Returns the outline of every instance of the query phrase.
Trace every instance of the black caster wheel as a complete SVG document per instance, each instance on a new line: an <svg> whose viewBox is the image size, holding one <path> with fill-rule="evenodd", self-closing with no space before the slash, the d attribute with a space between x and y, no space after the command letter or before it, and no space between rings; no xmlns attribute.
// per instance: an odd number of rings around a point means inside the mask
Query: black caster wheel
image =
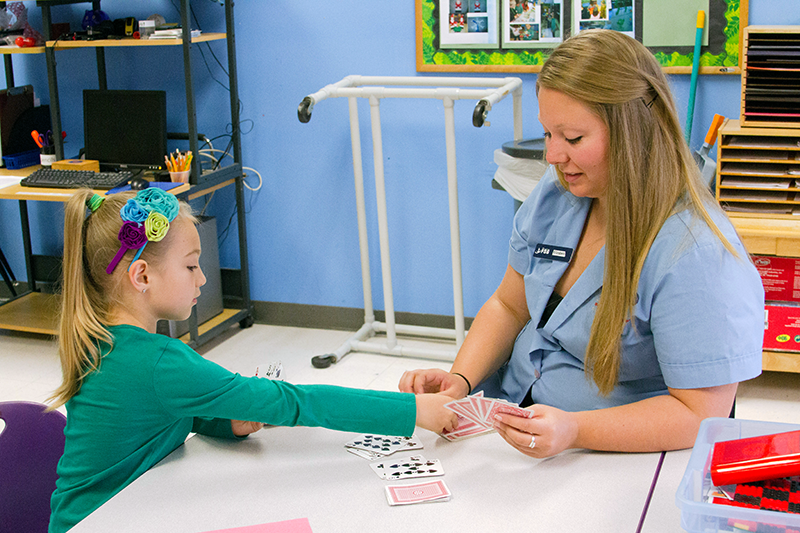
<svg viewBox="0 0 800 533"><path fill-rule="evenodd" d="M312 357L312 365L316 368L328 368L332 364L336 363L337 359L334 354L327 354L325 355Z"/></svg>
<svg viewBox="0 0 800 533"><path fill-rule="evenodd" d="M241 329L245 329L250 327L254 325L254 320L252 316L248 316L239 321L239 324Z"/></svg>
<svg viewBox="0 0 800 533"><path fill-rule="evenodd" d="M306 96L303 100L299 105L297 112L298 118L301 123L308 123L310 120L313 107L313 103L310 97Z"/></svg>

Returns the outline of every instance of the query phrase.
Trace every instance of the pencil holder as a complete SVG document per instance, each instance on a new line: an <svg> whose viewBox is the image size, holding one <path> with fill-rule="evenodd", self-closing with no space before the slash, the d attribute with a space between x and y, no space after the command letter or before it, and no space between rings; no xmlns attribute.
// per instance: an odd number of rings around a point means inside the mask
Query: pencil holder
<svg viewBox="0 0 800 533"><path fill-rule="evenodd" d="M55 150L55 146L51 145L46 145L41 147L40 152L40 165L50 167L56 160Z"/></svg>
<svg viewBox="0 0 800 533"><path fill-rule="evenodd" d="M187 171L170 172L170 178L172 182L188 183L189 178L191 171L189 170L185 170Z"/></svg>
<svg viewBox="0 0 800 533"><path fill-rule="evenodd" d="M165 165L170 174L170 178L172 182L188 183L191 170L192 154L191 150L183 153L176 151L165 156Z"/></svg>

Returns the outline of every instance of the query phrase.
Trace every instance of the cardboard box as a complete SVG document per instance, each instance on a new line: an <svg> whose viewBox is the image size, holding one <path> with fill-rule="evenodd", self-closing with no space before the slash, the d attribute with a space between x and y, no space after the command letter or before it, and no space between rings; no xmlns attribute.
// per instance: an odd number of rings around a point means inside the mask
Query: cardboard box
<svg viewBox="0 0 800 533"><path fill-rule="evenodd" d="M763 346L764 350L791 352L800 353L800 306L773 304L767 304L765 307L765 329Z"/></svg>
<svg viewBox="0 0 800 533"><path fill-rule="evenodd" d="M100 172L99 161L94 160L72 159L67 159L65 160L57 161L52 164L52 169L77 170L86 170Z"/></svg>
<svg viewBox="0 0 800 533"><path fill-rule="evenodd" d="M765 301L800 302L800 258L788 257L752 255L752 259L761 277L765 292Z"/></svg>

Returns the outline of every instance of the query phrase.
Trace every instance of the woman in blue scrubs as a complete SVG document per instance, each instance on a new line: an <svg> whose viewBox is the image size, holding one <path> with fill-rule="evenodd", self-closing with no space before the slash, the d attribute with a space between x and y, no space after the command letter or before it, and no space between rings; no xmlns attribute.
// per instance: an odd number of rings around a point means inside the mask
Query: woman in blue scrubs
<svg viewBox="0 0 800 533"><path fill-rule="evenodd" d="M611 30L589 30L568 39L551 54L538 77L539 120L545 130L546 158L551 167L516 214L509 249L509 265L500 286L478 313L449 373L435 369L411 371L402 376L399 389L411 392L441 392L458 398L482 389L487 396L503 398L534 410L532 419L501 415L495 422L499 434L521 452L534 457L549 457L569 448L639 452L691 448L703 418L729 416L739 382L760 375L764 307L762 283L732 225L705 186L683 136L668 83L653 55L636 40Z"/></svg>

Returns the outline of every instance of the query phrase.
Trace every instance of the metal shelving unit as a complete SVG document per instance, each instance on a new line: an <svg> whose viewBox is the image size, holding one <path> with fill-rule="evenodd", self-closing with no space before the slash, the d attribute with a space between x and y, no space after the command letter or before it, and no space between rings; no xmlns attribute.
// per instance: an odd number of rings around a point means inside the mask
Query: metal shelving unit
<svg viewBox="0 0 800 533"><path fill-rule="evenodd" d="M201 172L199 157L193 159L192 166L192 177L189 189L177 195L184 200L191 200L228 186L234 186L238 223L241 294L237 308L229 309L203 324L198 324L195 309L189 320L189 333L181 339L194 348L212 339L235 323L245 328L253 324L253 311L250 296L244 198L238 89L236 61L233 0L225 0L226 33L208 33L192 40L188 31L181 40L131 40L53 41L49 32L52 22L51 7L58 5L86 3L86 0L37 0L37 6L41 8L46 46L27 49L16 49L15 53L44 53L47 65L52 129L57 132L62 130L55 52L79 48L92 48L96 50L99 89L107 89L105 48L121 46L181 46L182 50L190 151L199 154L191 52L192 46L197 43L226 39L227 51L232 132L233 164L214 171ZM26 200L20 200L20 210L30 290L35 292L36 286L32 263ZM181 27L190 28L190 0L180 0ZM63 141L60 136L54 136L57 159L64 159ZM13 73L10 57L6 56L6 75L8 87L13 86ZM93 9L99 9L99 1L93 1ZM0 320L0 327L9 328L8 324ZM9 303L20 304L16 298ZM50 333L46 328L37 332ZM22 326L13 329L30 330Z"/></svg>

